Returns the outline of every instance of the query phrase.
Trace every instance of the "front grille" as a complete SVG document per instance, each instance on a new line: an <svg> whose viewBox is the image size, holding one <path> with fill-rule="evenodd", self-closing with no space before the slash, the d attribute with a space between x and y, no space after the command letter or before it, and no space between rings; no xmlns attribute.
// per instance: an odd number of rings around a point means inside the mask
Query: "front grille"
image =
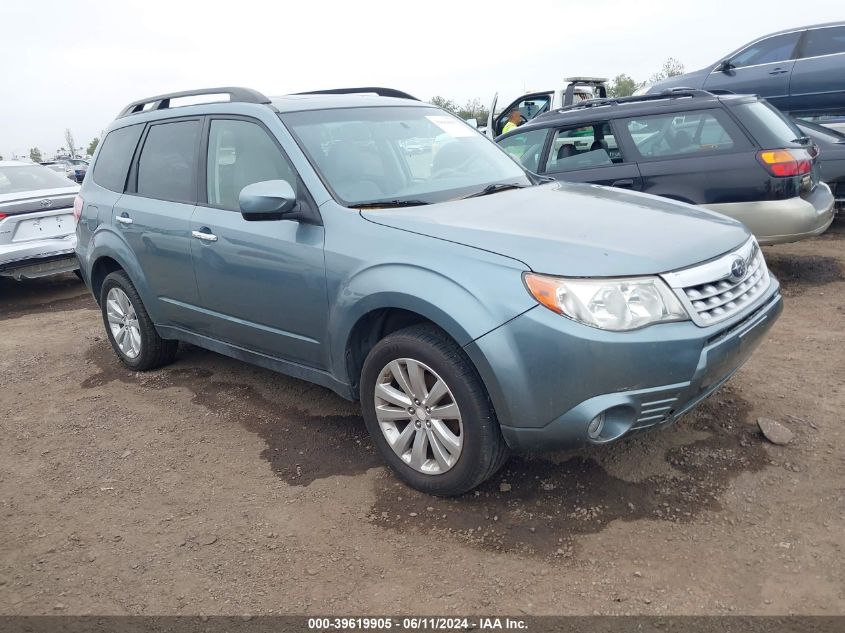
<svg viewBox="0 0 845 633"><path fill-rule="evenodd" d="M682 301L696 325L707 326L721 322L743 311L760 299L770 283L769 273L763 255L753 238L744 245L735 251L708 263L681 271L664 275L664 277Z"/></svg>

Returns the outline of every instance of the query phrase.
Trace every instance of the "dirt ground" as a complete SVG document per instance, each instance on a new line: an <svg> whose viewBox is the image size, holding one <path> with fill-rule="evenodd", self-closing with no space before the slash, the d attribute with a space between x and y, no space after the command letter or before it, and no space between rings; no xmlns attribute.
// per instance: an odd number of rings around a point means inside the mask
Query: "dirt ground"
<svg viewBox="0 0 845 633"><path fill-rule="evenodd" d="M598 449L576 453L514 457L500 474L476 492L451 501L426 497L399 484L379 462L356 407L324 389L185 345L173 366L141 375L123 369L108 345L96 305L75 277L21 284L0 279L0 613L9 614L492 614L845 614L845 460L843 456L845 389L845 220L816 240L764 249L771 268L783 283L786 304L783 316L746 366L715 397L671 428ZM761 415L779 420L796 434L791 444L777 447L764 439L755 423Z"/></svg>

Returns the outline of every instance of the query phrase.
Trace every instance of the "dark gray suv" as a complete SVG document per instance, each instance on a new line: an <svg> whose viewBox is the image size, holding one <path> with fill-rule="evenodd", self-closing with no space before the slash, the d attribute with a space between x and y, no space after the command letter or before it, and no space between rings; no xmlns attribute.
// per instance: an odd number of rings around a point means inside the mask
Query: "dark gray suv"
<svg viewBox="0 0 845 633"><path fill-rule="evenodd" d="M541 183L487 138L455 116L396 91L375 89L273 98L239 87L159 96L130 104L109 128L75 206L81 273L101 308L106 334L121 362L134 370L147 370L172 362L180 340L328 387L346 398L359 400L370 435L386 462L410 485L438 495L467 491L497 472L511 448L542 450L611 442L629 434L670 425L713 393L752 353L783 308L779 287L753 237L743 225L725 216L651 196L579 184ZM224 93L226 102L178 106L180 98Z"/></svg>

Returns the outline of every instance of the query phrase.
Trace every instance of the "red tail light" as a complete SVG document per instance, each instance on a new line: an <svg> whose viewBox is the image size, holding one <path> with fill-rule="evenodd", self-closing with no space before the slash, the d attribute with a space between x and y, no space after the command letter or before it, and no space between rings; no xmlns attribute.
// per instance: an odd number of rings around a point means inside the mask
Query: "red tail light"
<svg viewBox="0 0 845 633"><path fill-rule="evenodd" d="M0 220L4 219L4 218L8 217L8 215L3 213L0 213Z"/></svg>
<svg viewBox="0 0 845 633"><path fill-rule="evenodd" d="M77 224L80 220L81 216L83 210L84 202L83 198L78 194L74 199L73 210L73 216Z"/></svg>
<svg viewBox="0 0 845 633"><path fill-rule="evenodd" d="M787 177L800 175L808 173L812 170L812 158L809 152L805 150L791 150L781 149L779 150L765 150L758 152L757 156L759 161L773 176L780 177Z"/></svg>

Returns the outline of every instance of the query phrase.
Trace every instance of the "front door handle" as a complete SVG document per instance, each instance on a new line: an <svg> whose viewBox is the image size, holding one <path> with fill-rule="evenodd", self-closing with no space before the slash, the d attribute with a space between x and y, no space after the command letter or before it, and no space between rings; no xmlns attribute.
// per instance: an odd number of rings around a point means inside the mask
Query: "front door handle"
<svg viewBox="0 0 845 633"><path fill-rule="evenodd" d="M777 68L769 72L770 75L775 75L787 73L789 72L787 69Z"/></svg>
<svg viewBox="0 0 845 633"><path fill-rule="evenodd" d="M126 214L125 212L120 215L115 217L115 220L119 223L128 225L133 223L133 220L129 217L127 213Z"/></svg>
<svg viewBox="0 0 845 633"><path fill-rule="evenodd" d="M203 229L198 231L193 229L192 234L193 237L204 241L211 242L216 242L218 239L218 237L210 232L211 231L207 227L203 227Z"/></svg>
<svg viewBox="0 0 845 633"><path fill-rule="evenodd" d="M634 179L621 179L612 182L611 187L627 188L632 188L634 185Z"/></svg>

